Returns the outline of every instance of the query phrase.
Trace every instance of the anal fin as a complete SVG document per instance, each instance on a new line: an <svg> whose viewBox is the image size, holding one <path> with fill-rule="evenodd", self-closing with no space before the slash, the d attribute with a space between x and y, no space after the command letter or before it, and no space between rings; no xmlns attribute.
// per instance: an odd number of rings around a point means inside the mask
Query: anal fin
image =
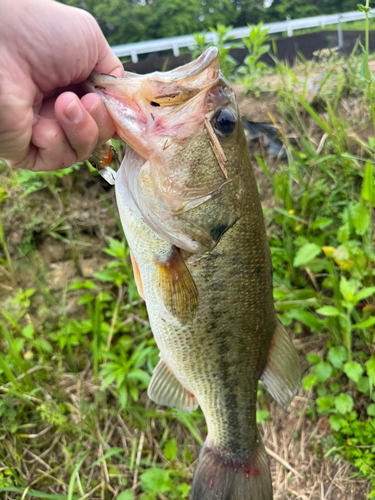
<svg viewBox="0 0 375 500"><path fill-rule="evenodd" d="M288 334L280 322L277 321L276 329L272 341L266 365L260 378L263 385L276 401L281 405L286 408L290 405L300 386L301 378L301 369L297 352Z"/></svg>
<svg viewBox="0 0 375 500"><path fill-rule="evenodd" d="M158 272L158 280L164 303L169 312L178 319L181 323L185 323L190 320L195 316L199 304L198 291L195 282L182 257L178 249L173 246L169 255L165 258L158 256L155 258Z"/></svg>
<svg viewBox="0 0 375 500"><path fill-rule="evenodd" d="M198 406L198 403L194 395L188 392L173 374L164 360L160 360L158 364L155 368L148 389L148 397L157 404L172 407L182 411L191 412L195 410Z"/></svg>

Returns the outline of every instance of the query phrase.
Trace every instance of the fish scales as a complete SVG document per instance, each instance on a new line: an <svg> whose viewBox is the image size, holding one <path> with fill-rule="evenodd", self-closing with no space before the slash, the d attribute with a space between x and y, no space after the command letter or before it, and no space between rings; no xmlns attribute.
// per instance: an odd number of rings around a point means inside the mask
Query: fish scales
<svg viewBox="0 0 375 500"><path fill-rule="evenodd" d="M298 357L288 335L277 320L272 298L272 265L257 187L233 91L219 72L217 51L210 49L196 61L171 73L140 76L130 74L125 78L132 94L120 83L94 76L91 80L100 83L100 93L117 126L117 132L129 144L124 161L116 177L116 196L122 223L131 251L137 285L146 302L151 327L160 351L160 361L155 369L148 392L156 402L188 411L200 406L207 422L208 434L195 470L191 493L192 500L272 500L272 488L266 455L256 425L256 400L259 379L279 403L288 406L298 388L300 376ZM124 105L139 110L139 133L135 111L129 126L123 113ZM151 102L152 115L149 119L147 102ZM116 107L116 98L122 103Z"/></svg>

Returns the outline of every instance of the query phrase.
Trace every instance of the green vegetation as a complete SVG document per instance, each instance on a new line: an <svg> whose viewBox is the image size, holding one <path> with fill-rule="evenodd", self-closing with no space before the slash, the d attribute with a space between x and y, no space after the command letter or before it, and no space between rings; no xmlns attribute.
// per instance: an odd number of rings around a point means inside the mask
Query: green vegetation
<svg viewBox="0 0 375 500"><path fill-rule="evenodd" d="M256 26L250 26L249 24L250 30L249 37L244 39L243 42L249 52L244 61L244 65L238 69L238 73L243 76L241 82L243 83L245 92L254 91L258 88L258 83L266 67L265 63L259 60L262 56L268 52L270 48L270 44L265 43L268 39L268 29L263 29L262 23L260 23Z"/></svg>
<svg viewBox="0 0 375 500"><path fill-rule="evenodd" d="M230 55L230 51L241 46L240 44L231 42L231 38L228 34L232 27L233 26L226 26L222 24L218 24L216 28L210 28L210 31L216 36L216 43L206 43L206 33L197 33L193 36L198 44L193 52L192 57L194 59L204 52L208 47L213 46L217 47L219 52L219 56L220 68L224 76L229 80L234 80L235 76L234 69L238 62Z"/></svg>
<svg viewBox="0 0 375 500"><path fill-rule="evenodd" d="M158 351L151 333L144 302L138 295L131 268L129 254L116 213L112 191L100 186L98 175L82 165L56 173L13 172L0 161L0 303L0 492L15 498L77 499L92 498L130 500L136 495L143 500L188 498L194 461L205 436L205 425L199 409L191 415L153 405L144 393L158 359ZM304 370L302 397L308 401L296 420L325 426L331 431L321 443L312 438L306 451L315 462L344 460L353 465L352 476L367 478L375 497L375 348L374 224L375 190L374 174L375 150L372 114L374 83L368 64L368 48L364 47L362 55L341 59L334 53L327 59L300 63L294 69L278 62L272 88L267 75L248 87L251 110L267 98L269 114L285 147L287 160L271 159L264 148L254 150L274 268L274 298L279 318L292 334L299 350ZM260 387L257 419L265 431L273 424L268 422L270 398ZM289 422L293 433L290 439L304 445L302 427ZM246 62L248 76L257 71L256 59ZM261 52L267 39L259 31L255 42ZM297 469L304 482L307 469ZM224 40L226 28L220 28Z"/></svg>
<svg viewBox="0 0 375 500"><path fill-rule="evenodd" d="M218 2L214 0L188 0L147 0L140 2L134 2L127 0L58 0L64 3L82 8L93 14L111 45L168 37L207 31L210 27L222 24L240 27L261 22L273 22L285 20L288 15L293 19L356 10L356 3L351 0L316 0L310 3L303 0L274 0L270 8L265 8L263 0L222 0Z"/></svg>

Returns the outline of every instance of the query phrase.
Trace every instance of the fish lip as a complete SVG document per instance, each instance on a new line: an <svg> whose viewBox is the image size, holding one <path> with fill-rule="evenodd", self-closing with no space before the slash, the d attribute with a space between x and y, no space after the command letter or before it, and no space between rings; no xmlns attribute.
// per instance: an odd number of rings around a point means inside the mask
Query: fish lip
<svg viewBox="0 0 375 500"><path fill-rule="evenodd" d="M83 83L84 88L90 92L98 93L100 91L105 92L106 88L106 85L108 85L108 78L113 78L113 81L118 80L115 76L107 74L98 74L93 71Z"/></svg>

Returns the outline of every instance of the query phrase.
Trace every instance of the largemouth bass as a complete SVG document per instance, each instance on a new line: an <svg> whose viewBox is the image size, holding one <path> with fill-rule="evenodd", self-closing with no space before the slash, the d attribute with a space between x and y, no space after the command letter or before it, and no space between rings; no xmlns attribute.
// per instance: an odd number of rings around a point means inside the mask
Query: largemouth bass
<svg viewBox="0 0 375 500"><path fill-rule="evenodd" d="M116 196L122 223L131 252L134 272L139 292L145 299L152 330L160 351L160 361L153 373L147 395L156 403L187 411L201 407L207 423L208 433L195 470L191 492L191 500L272 500L272 485L266 454L256 426L256 398L259 378L277 402L288 407L301 383L298 356L288 335L277 319L272 297L272 265L257 187L234 93L220 72L217 49L211 47L195 61L175 70L141 76L130 73L119 79L105 75L90 75L89 88L100 94L116 126L116 131L127 144L126 156L116 177Z"/></svg>

